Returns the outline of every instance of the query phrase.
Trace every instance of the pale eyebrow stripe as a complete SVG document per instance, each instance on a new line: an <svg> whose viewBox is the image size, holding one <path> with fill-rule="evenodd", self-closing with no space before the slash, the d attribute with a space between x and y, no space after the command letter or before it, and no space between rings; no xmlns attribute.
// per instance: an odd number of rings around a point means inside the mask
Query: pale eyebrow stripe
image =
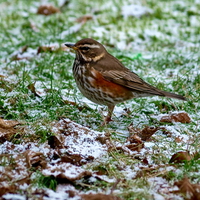
<svg viewBox="0 0 200 200"><path fill-rule="evenodd" d="M100 46L99 45L91 44L83 44L85 45L81 45L81 47L85 47L94 48L100 48Z"/></svg>

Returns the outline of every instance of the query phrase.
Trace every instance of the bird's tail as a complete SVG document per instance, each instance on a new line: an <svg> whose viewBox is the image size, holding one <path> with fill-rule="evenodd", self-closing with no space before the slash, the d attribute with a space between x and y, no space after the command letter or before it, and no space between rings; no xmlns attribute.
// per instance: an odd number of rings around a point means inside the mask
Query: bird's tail
<svg viewBox="0 0 200 200"><path fill-rule="evenodd" d="M163 91L159 91L161 92L160 96L165 96L166 97L173 98L181 100L187 101L187 100L184 96L176 94L169 92Z"/></svg>

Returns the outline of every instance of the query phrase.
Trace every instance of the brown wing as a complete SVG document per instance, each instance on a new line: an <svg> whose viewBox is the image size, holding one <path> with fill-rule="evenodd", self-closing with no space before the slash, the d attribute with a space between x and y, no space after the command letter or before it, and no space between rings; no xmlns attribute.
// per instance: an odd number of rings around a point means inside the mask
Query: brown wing
<svg viewBox="0 0 200 200"><path fill-rule="evenodd" d="M158 89L150 85L144 81L136 74L128 69L124 67L122 63L114 57L112 55L108 54L108 58L99 60L97 65L93 64L95 65L93 67L101 73L105 79L123 86L131 89L134 90L138 91L155 95L159 95L163 96L162 92ZM109 60L109 62L106 61Z"/></svg>
<svg viewBox="0 0 200 200"><path fill-rule="evenodd" d="M136 74L123 66L123 64L117 59L111 55L110 54L106 54L107 57L99 60L97 66L94 62L93 67L100 72L106 80L113 82L128 88L132 89L133 91L137 91L150 94L151 95L165 96L178 99L187 100L183 96L168 92L163 91L156 88L152 86L144 81Z"/></svg>

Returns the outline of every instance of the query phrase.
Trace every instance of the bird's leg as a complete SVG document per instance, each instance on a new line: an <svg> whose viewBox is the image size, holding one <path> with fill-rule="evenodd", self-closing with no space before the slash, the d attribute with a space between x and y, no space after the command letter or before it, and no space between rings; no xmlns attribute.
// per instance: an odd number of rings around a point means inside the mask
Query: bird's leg
<svg viewBox="0 0 200 200"><path fill-rule="evenodd" d="M103 121L102 126L106 125L107 124L111 121L113 120L111 118L115 105L108 105L108 113L106 117L104 119L104 123Z"/></svg>

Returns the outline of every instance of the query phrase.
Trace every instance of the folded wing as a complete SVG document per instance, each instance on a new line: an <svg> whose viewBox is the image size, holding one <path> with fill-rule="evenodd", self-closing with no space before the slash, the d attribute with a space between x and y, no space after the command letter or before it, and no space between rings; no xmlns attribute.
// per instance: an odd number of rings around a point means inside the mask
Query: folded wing
<svg viewBox="0 0 200 200"><path fill-rule="evenodd" d="M93 64L93 67L100 72L106 80L113 82L136 91L151 94L149 95L167 96L165 97L175 98L183 100L186 100L186 98L180 95L160 90L142 80L138 75L128 69L124 67L122 63L114 57L112 55L108 54L110 63L104 62L108 59L102 59L98 61L98 65Z"/></svg>

